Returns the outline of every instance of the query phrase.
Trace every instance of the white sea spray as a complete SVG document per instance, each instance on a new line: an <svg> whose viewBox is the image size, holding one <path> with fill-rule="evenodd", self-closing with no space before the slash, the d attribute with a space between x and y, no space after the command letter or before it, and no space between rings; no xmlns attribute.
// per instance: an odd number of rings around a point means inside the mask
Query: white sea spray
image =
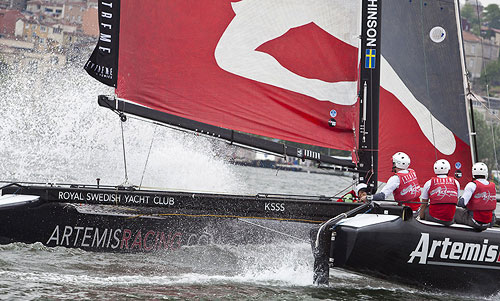
<svg viewBox="0 0 500 301"><path fill-rule="evenodd" d="M117 185L125 182L125 174L121 126L124 131L128 184L148 186L175 189L230 192L241 191L242 187L237 174L218 154L225 151L224 146L204 138L176 131L132 118L122 124L116 114L97 105L97 95L112 95L114 91L90 77L83 69L81 64L68 64L63 67L43 68L37 65L20 67L10 66L0 72L0 181L64 182L94 184L99 177L102 184Z"/></svg>

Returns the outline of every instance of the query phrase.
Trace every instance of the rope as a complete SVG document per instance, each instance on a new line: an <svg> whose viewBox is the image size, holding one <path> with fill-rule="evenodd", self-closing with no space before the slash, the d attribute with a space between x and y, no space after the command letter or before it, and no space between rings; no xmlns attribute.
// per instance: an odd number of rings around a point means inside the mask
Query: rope
<svg viewBox="0 0 500 301"><path fill-rule="evenodd" d="M499 121L500 121L500 118L490 110L487 106L477 99L477 98L472 92L468 94L471 95L475 100L476 98L476 100L490 115L494 117Z"/></svg>
<svg viewBox="0 0 500 301"><path fill-rule="evenodd" d="M288 237L304 242L309 243L309 241L283 232L260 225L253 223L249 221L243 220L241 219L240 221L253 225L257 227L259 227L269 231L274 232Z"/></svg>
<svg viewBox="0 0 500 301"><path fill-rule="evenodd" d="M142 186L142 184L144 176L146 171L147 165L150 155L154 139L154 138L156 131L157 127L155 126L153 134L151 140L151 142L148 153L145 163L143 172L141 178L140 184L139 185L139 190Z"/></svg>
<svg viewBox="0 0 500 301"><path fill-rule="evenodd" d="M432 112L431 114L429 110L429 112L431 128L433 143L435 154L435 160L437 161L438 158L437 149L435 145L436 144L435 141L435 134L433 124Z"/></svg>

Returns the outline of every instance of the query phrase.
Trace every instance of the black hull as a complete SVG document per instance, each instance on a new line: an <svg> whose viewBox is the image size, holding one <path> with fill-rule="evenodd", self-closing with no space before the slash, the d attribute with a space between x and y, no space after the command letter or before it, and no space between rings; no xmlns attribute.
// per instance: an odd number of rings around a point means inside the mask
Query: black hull
<svg viewBox="0 0 500 301"><path fill-rule="evenodd" d="M94 251L113 252L150 252L176 249L185 245L200 245L212 243L231 244L260 243L269 243L278 240L300 240L307 241L311 225L323 222L332 216L350 210L358 205L332 202L332 200L323 197L273 196L269 195L247 196L151 191L128 190L115 188L79 187L25 186L4 188L2 194L19 194L40 196L40 201L34 203L0 209L0 244L16 242L31 243L40 242L50 247L61 246Z"/></svg>
<svg viewBox="0 0 500 301"><path fill-rule="evenodd" d="M492 294L500 290L500 231L492 228L482 232L476 232L469 227L457 225L451 227L447 227L427 222L421 222L412 218L406 221L398 217L391 221L360 226L352 226L357 223L362 224L362 217L358 216L337 226L334 231L335 239L331 244L331 252L330 256L333 260L333 266L385 279L431 290L435 289L483 295Z"/></svg>

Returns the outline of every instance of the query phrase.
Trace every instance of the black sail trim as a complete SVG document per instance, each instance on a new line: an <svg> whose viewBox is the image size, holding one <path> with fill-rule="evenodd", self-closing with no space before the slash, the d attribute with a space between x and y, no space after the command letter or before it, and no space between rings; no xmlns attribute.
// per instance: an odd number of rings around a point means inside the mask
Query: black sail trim
<svg viewBox="0 0 500 301"><path fill-rule="evenodd" d="M360 172L351 160L338 159L330 156L324 155L318 152L307 149L303 149L253 136L228 129L196 121L155 110L126 101L109 97L101 94L98 98L99 105L116 111L122 112L144 118L164 124L207 135L228 141L237 144L281 155L316 161L322 163L330 164L340 166L347 171Z"/></svg>
<svg viewBox="0 0 500 301"><path fill-rule="evenodd" d="M112 87L117 87L119 39L120 15L120 0L99 0L98 5L99 31L99 38L96 46L90 57L84 67L88 74L102 83Z"/></svg>

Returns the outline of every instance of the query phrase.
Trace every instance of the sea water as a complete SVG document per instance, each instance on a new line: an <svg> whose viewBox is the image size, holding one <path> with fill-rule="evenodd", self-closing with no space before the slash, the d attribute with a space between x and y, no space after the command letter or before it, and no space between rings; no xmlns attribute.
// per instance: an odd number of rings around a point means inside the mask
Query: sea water
<svg viewBox="0 0 500 301"><path fill-rule="evenodd" d="M113 94L112 90L94 81L79 67L68 66L55 72L43 70L12 69L0 76L0 181L15 181L81 183L94 184L98 177L103 185L131 184L155 188L248 194L265 193L278 193L332 196L350 187L352 179L348 177L236 166L227 161L234 149L227 144L171 129L133 118L122 124L116 114L97 105L97 94ZM0 246L0 299L41 300L109 299L222 300L477 300L472 296L424 291L340 270L331 270L330 287L317 287L312 284L312 256L310 246L306 241L289 241L280 243L238 246L228 245L190 246L169 252L142 254L97 253L60 247L48 248L39 243L29 245L18 243ZM483 299L498 299L500 295L494 295Z"/></svg>

